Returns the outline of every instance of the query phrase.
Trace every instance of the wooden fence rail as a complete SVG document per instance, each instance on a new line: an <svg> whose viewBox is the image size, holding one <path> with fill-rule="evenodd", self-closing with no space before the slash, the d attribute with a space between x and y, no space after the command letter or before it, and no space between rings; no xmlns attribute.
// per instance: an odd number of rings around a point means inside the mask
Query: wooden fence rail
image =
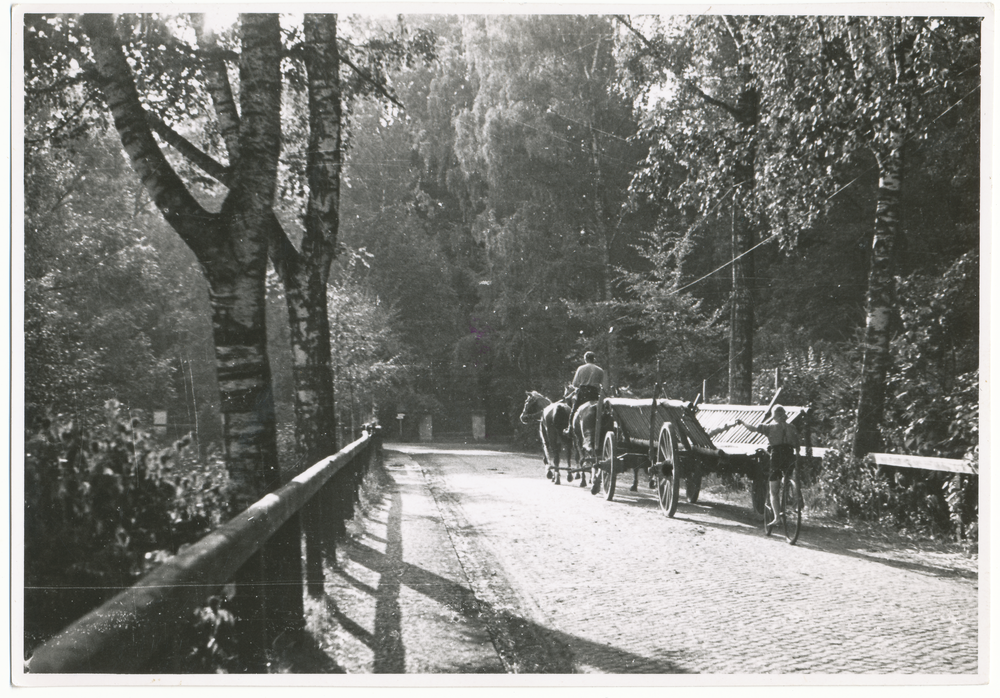
<svg viewBox="0 0 1000 698"><path fill-rule="evenodd" d="M306 540L306 574L297 574L299 581L306 577L311 593L322 586L322 563L317 563L318 541L330 534L328 529L342 527L344 522L331 520L330 504L348 517L363 471L370 466L380 449L380 436L376 428L332 456L316 464L157 568L132 586L63 630L33 652L25 667L31 673L142 673L158 649L170 644L196 608L203 606L238 576L243 566L293 517L304 509L303 524ZM347 482L355 491L341 492ZM301 600L302 586L296 592Z"/></svg>
<svg viewBox="0 0 1000 698"><path fill-rule="evenodd" d="M963 474L978 475L978 465L966 460L893 454L877 453L871 453L870 455L876 464L888 466L930 470Z"/></svg>

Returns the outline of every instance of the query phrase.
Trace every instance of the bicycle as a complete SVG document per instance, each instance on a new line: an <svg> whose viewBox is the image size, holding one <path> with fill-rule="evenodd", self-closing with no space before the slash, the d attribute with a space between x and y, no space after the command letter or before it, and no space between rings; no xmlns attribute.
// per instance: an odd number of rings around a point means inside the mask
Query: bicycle
<svg viewBox="0 0 1000 698"><path fill-rule="evenodd" d="M783 472L779 492L779 505L782 511L779 515L786 539L788 543L794 545L798 539L801 527L802 504L798 470L799 466L797 462L792 469L791 477L787 472ZM772 513L769 491L765 498L764 527L765 535L770 536L777 523Z"/></svg>

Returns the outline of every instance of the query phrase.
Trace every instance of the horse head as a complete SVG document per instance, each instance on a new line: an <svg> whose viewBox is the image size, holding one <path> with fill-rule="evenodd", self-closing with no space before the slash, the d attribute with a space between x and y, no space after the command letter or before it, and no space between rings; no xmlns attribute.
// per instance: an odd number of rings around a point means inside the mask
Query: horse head
<svg viewBox="0 0 1000 698"><path fill-rule="evenodd" d="M541 415L543 410L551 401L535 391L526 391L526 400L520 418L521 424L527 424L538 419Z"/></svg>

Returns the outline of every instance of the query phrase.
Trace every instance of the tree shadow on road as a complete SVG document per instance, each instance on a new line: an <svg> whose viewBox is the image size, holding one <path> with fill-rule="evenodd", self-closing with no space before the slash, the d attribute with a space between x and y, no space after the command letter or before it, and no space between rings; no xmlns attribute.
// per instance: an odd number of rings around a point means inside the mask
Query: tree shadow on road
<svg viewBox="0 0 1000 698"><path fill-rule="evenodd" d="M978 579L977 571L963 567L936 564L931 560L914 561L905 557L921 555L921 551L903 537L867 531L842 523L804 516L801 532L795 547L850 557L931 576L946 578ZM686 503L682 498L673 521L690 523L743 535L763 537L763 518L749 506L741 506L704 498L696 504ZM654 495L643 493L641 486L638 492L616 493L615 502L645 508L658 509L659 505ZM779 530L771 536L776 543L788 544Z"/></svg>
<svg viewBox="0 0 1000 698"><path fill-rule="evenodd" d="M607 673L620 673L625 666L629 672L668 674L684 672L678 665L667 659L639 656L611 646L551 629L477 597L470 589L447 578L403 560L402 500L398 486L393 480L386 493L389 501L386 549L381 552L354 538L340 542L340 553L346 559L376 573L379 577L377 589L358 580L340 566L336 572L351 586L373 597L376 605L374 633L364 630L363 622L346 617L333 599L327 597L327 609L334 620L372 650L375 658L373 669L374 673L400 673L405 671L406 648L402 641L407 609L401 606L401 589L406 587L426 596L472 624L482 624L489 633L502 665L456 665L453 673L501 673L505 668L508 673L575 673L575 654L585 655L587 664ZM463 640L461 624L455 623L451 630L459 643Z"/></svg>

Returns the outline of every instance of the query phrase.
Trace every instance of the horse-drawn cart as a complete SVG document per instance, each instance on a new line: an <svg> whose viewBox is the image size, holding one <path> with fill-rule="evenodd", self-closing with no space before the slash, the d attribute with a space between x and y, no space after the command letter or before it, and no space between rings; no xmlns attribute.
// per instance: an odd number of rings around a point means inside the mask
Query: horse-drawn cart
<svg viewBox="0 0 1000 698"><path fill-rule="evenodd" d="M657 386L651 399L608 398L602 402L607 408L601 411L601 424L594 432L602 436L594 473L607 500L613 499L618 475L626 470L647 469L662 510L670 517L674 516L678 505L681 480L685 480L688 502L697 503L703 476L709 472L746 475L754 482L754 507L758 506L759 490L766 485L766 454L759 453L753 456L727 454L717 448L696 417L693 403L657 397L659 390ZM764 502L760 497L760 512Z"/></svg>

